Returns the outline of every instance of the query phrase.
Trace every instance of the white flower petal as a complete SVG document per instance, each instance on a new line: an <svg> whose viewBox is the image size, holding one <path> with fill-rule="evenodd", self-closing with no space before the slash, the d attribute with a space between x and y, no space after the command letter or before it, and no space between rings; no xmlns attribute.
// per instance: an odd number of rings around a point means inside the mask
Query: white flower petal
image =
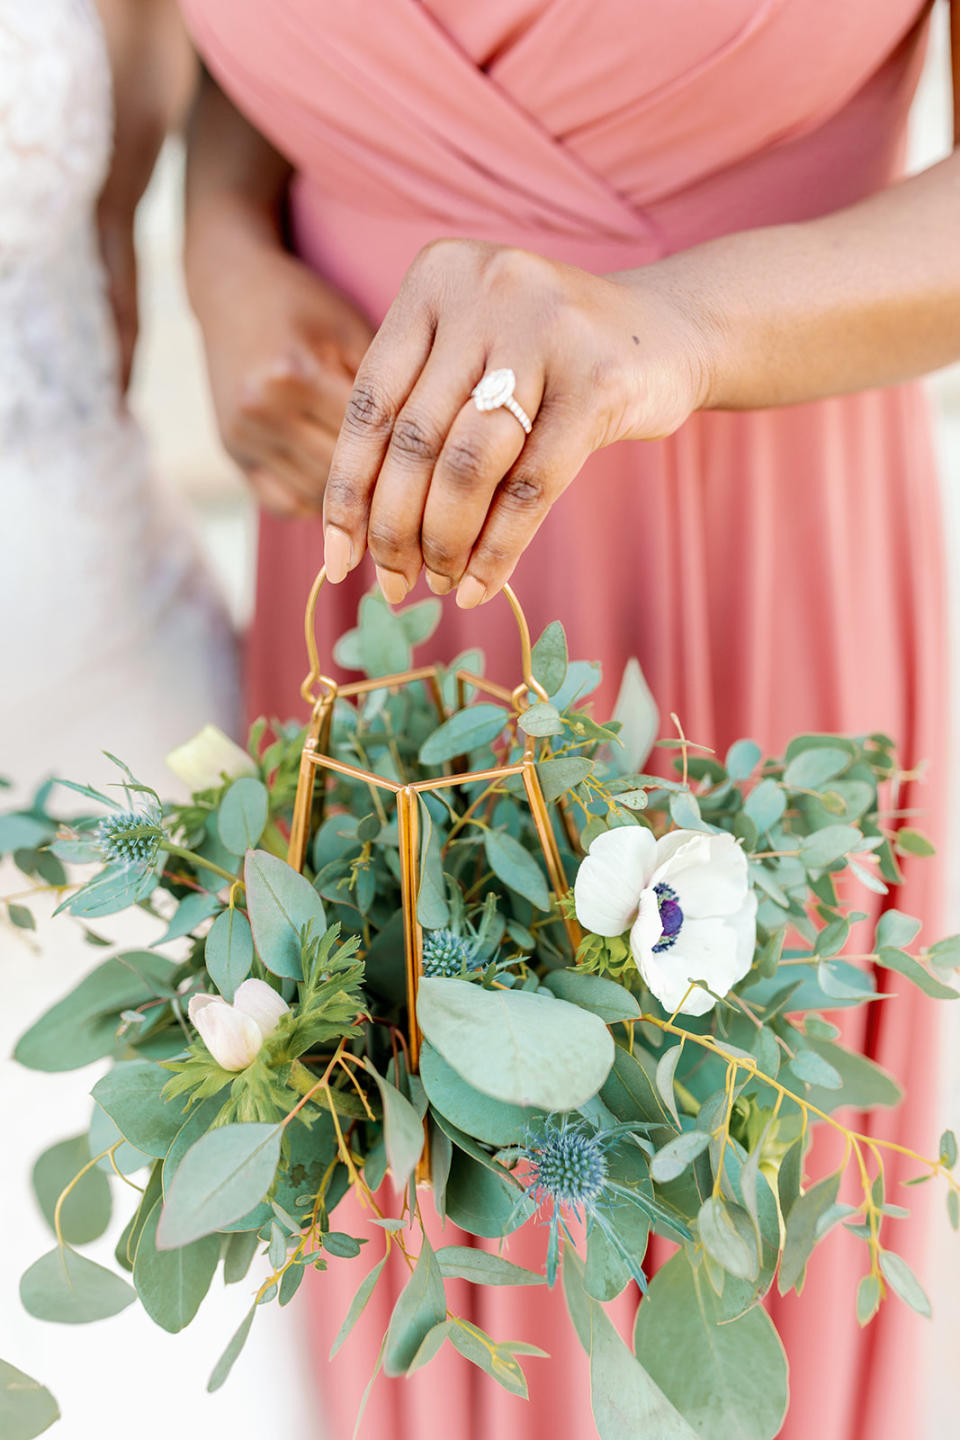
<svg viewBox="0 0 960 1440"><path fill-rule="evenodd" d="M190 999L188 1005L188 1015L193 1025L197 1024L196 1015L205 1007L210 1005L227 1004L221 997L207 994L195 994Z"/></svg>
<svg viewBox="0 0 960 1440"><path fill-rule="evenodd" d="M190 1017L211 1055L224 1069L234 1071L246 1068L255 1058L263 1042L263 1035L255 1021L218 997L194 997L195 1001L207 998L208 1004L194 1005L193 999L189 1007Z"/></svg>
<svg viewBox="0 0 960 1440"><path fill-rule="evenodd" d="M224 774L230 779L257 773L257 767L251 756L215 725L208 724L189 740L173 750L166 757L167 767L194 793L221 786Z"/></svg>
<svg viewBox="0 0 960 1440"><path fill-rule="evenodd" d="M648 887L640 896L637 919L631 931L631 945L635 948L639 947L644 950L652 950L653 946L660 940L663 930L659 907L659 898L653 890Z"/></svg>
<svg viewBox="0 0 960 1440"><path fill-rule="evenodd" d="M756 895L749 890L736 916L701 920L685 920L673 945L656 952L647 941L651 931L643 916L645 905L641 901L641 913L631 932L631 947L645 984L670 1014L679 1007L682 1014L699 1015L707 1013L715 1004L714 995L722 997L750 970L756 943ZM698 987L685 995L693 981L704 981L712 993Z"/></svg>
<svg viewBox="0 0 960 1440"><path fill-rule="evenodd" d="M264 1039L274 1030L282 1015L289 1012L289 1007L279 994L267 983L254 977L243 982L236 990L233 1003L234 1008L254 1021L258 1027Z"/></svg>
<svg viewBox="0 0 960 1440"><path fill-rule="evenodd" d="M601 936L617 936L627 930L636 915L639 900L655 858L656 843L652 834L645 826L622 826L603 833L594 840L577 873L574 890L577 919L586 930Z"/></svg>
<svg viewBox="0 0 960 1440"><path fill-rule="evenodd" d="M688 837L665 856L660 849L665 841L658 842L657 868L652 883L666 883L674 890L685 917L696 918L734 914L740 907L749 888L747 858L741 846L732 836L699 834L695 832L672 832Z"/></svg>
<svg viewBox="0 0 960 1440"><path fill-rule="evenodd" d="M729 986L726 977L735 969L736 937L733 931L721 922L693 921L684 924L674 944L658 952L641 946L637 926L631 936L638 967L648 987L669 1013L680 1007L683 1014L703 1014L713 1007L715 1000L705 990L696 989L684 998L692 982L702 980L717 994L725 993Z"/></svg>

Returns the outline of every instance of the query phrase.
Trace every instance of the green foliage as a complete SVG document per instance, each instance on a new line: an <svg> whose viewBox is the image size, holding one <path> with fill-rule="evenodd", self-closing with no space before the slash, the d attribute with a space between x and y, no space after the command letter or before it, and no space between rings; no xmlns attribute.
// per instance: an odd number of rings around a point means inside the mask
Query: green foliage
<svg viewBox="0 0 960 1440"><path fill-rule="evenodd" d="M88 1323L115 1315L135 1301L136 1293L132 1287L110 1271L81 1255L69 1246L62 1246L47 1253L31 1265L21 1278L20 1297L25 1309L35 1318L69 1324Z"/></svg>
<svg viewBox="0 0 960 1440"><path fill-rule="evenodd" d="M193 1144L184 1156L167 1193L157 1229L157 1246L163 1250L182 1247L203 1236L212 1234L246 1215L266 1194L273 1181L280 1155L281 1129L267 1124L233 1124L209 1131Z"/></svg>
<svg viewBox="0 0 960 1440"><path fill-rule="evenodd" d="M565 1298L577 1334L589 1358L593 1415L601 1440L626 1440L627 1436L656 1435L661 1440L693 1440L694 1430L640 1361L629 1351L601 1306L584 1289L582 1266L571 1245L564 1251L563 1276ZM682 1363L686 1372L686 1356Z"/></svg>
<svg viewBox="0 0 960 1440"><path fill-rule="evenodd" d="M84 811L67 827L49 813L51 786L0 820L0 847L32 882L64 888L62 907L85 919L136 905L166 924L153 950L110 957L34 1024L16 1046L20 1063L48 1072L112 1062L95 1086L90 1135L60 1142L37 1160L34 1188L49 1223L61 1193L89 1163L60 1208L64 1248L39 1259L22 1281L30 1313L71 1323L115 1313L136 1298L130 1284L72 1249L101 1234L109 1219L108 1172L143 1172L115 1257L158 1325L175 1332L191 1321L223 1257L225 1283L241 1284L259 1252L272 1268L209 1380L215 1390L236 1363L259 1303L290 1303L308 1268L357 1257L368 1238L415 1253L425 1200L414 1186L429 1158L435 1210L491 1247L423 1244L394 1310L380 1358L390 1376L420 1369L446 1344L514 1395L527 1394L520 1358L535 1348L494 1338L446 1309L445 1278L489 1286L552 1284L562 1264L565 1298L589 1359L595 1420L602 1440L711 1435L770 1440L782 1423L787 1387L782 1347L760 1303L773 1286L800 1289L812 1250L837 1223L866 1247L868 1264L850 1311L867 1324L889 1289L924 1314L927 1296L903 1260L880 1244L880 1221L907 1213L883 1197L883 1141L867 1140L838 1118L900 1100L897 1078L843 1044L833 1010L897 1002L884 994L908 980L933 1000L957 996L960 937L921 937L919 921L893 907L890 892L933 847L922 831L897 821L898 758L888 736L798 735L778 758L744 738L721 755L685 739L662 740L648 763L656 705L635 665L625 678L615 720L604 723L588 709L600 667L569 658L562 626L554 621L532 650L536 684L514 707L455 672L485 673L482 653L469 651L431 683L379 685L354 703L335 699L328 748L335 762L309 826L303 875L284 862L305 732L299 725L257 722L243 770L167 809L121 765L120 799L87 785L66 785ZM583 853L598 836L622 827L731 836L742 846L758 907L751 970L704 1015L669 1014L650 993L631 933L578 936L574 885ZM439 618L436 600L394 611L373 593L336 649L340 662L377 680L404 670ZM395 794L373 780L419 787L420 887L415 903L431 968L419 982L420 1074L410 1073L400 828ZM851 1204L838 1203L840 1177L805 1177L805 1154L814 1124L834 1125L867 1168ZM634 1281L645 1291L644 1254L652 1232L683 1248L652 1280L639 1310L633 1355L601 1308ZM216 997L222 1023L244 1027L246 1066L224 1070L190 1022L194 996ZM53 1399L28 1380L10 1423L0 1394L0 1424L28 1440L56 1417ZM523 1269L495 1251L496 1243L535 1218L547 1231L543 1272ZM960 1226L956 1139L949 1130L915 1179L945 1179L949 1223ZM518 766L535 763L563 876L547 863ZM395 1202L339 1229L337 1206L348 1190L377 1191L389 1166ZM342 1346L384 1272L385 1255L363 1280L332 1348ZM33 914L14 898L3 917L27 931ZM584 1258L572 1247L572 1211L583 1220ZM246 981L253 1011L227 1010ZM89 866L79 887L69 887L65 865ZM515 771L493 781L470 778L500 765Z"/></svg>
<svg viewBox="0 0 960 1440"><path fill-rule="evenodd" d="M312 924L319 932L326 928L326 923L323 905L315 889L283 861L267 852L251 850L246 857L244 870L247 910L257 953L265 967L276 975L301 979L301 932Z"/></svg>
<svg viewBox="0 0 960 1440"><path fill-rule="evenodd" d="M697 1434L740 1440L772 1440L780 1431L787 1408L787 1363L782 1344L768 1315L758 1305L732 1321L726 1318L703 1267L694 1269L683 1252L671 1258L656 1274L637 1314L633 1346L645 1367ZM677 1355L683 1355L682 1368L677 1365Z"/></svg>
<svg viewBox="0 0 960 1440"><path fill-rule="evenodd" d="M112 1205L109 1185L105 1175L97 1167L87 1168L91 1158L87 1136L81 1135L55 1144L42 1153L34 1165L32 1177L34 1191L45 1219L53 1232L58 1201L67 1188L71 1187L60 1209L59 1219L60 1231L66 1243L76 1246L89 1243L104 1233L110 1221Z"/></svg>
<svg viewBox="0 0 960 1440"><path fill-rule="evenodd" d="M37 1381L6 1361L0 1359L0 1433L8 1440L34 1440L60 1418L59 1406L51 1393Z"/></svg>
<svg viewBox="0 0 960 1440"><path fill-rule="evenodd" d="M148 1215L138 1242L133 1270L134 1285L144 1308L157 1325L171 1333L179 1332L193 1319L210 1286L220 1258L221 1243L219 1235L211 1234L175 1249L159 1249L155 1240L163 1202L158 1199Z"/></svg>
<svg viewBox="0 0 960 1440"><path fill-rule="evenodd" d="M613 1060L614 1046L606 1026L595 1015L574 1005L527 991L486 989L459 979L423 979L419 989L418 1015L425 1037L474 1089L508 1104L559 1110L575 1109L594 1096L605 1081Z"/></svg>
<svg viewBox="0 0 960 1440"><path fill-rule="evenodd" d="M420 1254L410 1279L398 1298L390 1319L384 1354L384 1371L389 1376L398 1376L407 1372L428 1332L435 1326L443 1322L446 1315L446 1301L442 1275L435 1255L424 1234Z"/></svg>

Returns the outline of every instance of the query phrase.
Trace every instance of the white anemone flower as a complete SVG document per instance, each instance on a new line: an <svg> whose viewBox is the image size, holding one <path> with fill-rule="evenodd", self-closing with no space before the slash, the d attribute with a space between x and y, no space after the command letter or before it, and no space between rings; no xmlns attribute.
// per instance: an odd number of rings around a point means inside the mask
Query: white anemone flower
<svg viewBox="0 0 960 1440"><path fill-rule="evenodd" d="M256 1057L264 1041L272 1032L289 1007L271 986L258 979L248 979L238 987L232 1004L217 995L194 995L189 1002L188 1015L212 1056L223 1069L234 1071L245 1069Z"/></svg>
<svg viewBox="0 0 960 1440"><path fill-rule="evenodd" d="M252 756L215 725L207 724L189 740L172 750L166 757L167 766L194 794L221 786L225 775L229 780L257 774L257 766Z"/></svg>
<svg viewBox="0 0 960 1440"><path fill-rule="evenodd" d="M631 952L647 986L667 1011L699 1016L707 1012L750 970L756 943L756 896L749 883L747 858L738 841L729 835L677 829L658 840L643 826L625 826L600 834L593 842L578 871L574 891L577 917L584 929L608 938L629 931ZM712 992L690 985L702 980Z"/></svg>

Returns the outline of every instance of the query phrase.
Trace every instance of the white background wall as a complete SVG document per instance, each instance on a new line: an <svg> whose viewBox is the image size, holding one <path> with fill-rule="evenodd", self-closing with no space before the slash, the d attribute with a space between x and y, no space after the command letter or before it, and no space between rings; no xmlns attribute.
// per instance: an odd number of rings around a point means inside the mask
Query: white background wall
<svg viewBox="0 0 960 1440"><path fill-rule="evenodd" d="M54 1432L65 1440L120 1440L134 1428L142 1440L164 1440L174 1432L190 1440L211 1428L241 1440L267 1432L320 1440L322 1427L305 1398L296 1304L287 1312L259 1316L243 1366L216 1398L207 1398L202 1389L213 1362L242 1313L242 1295L217 1293L198 1325L179 1337L166 1337L134 1310L99 1327L48 1327L26 1318L15 1300L18 1275L28 1260L49 1246L49 1237L27 1191L31 1159L51 1141L84 1128L88 1106L73 1077L39 1077L3 1060L0 1065L5 1145L0 1174L0 1210L6 1243L0 1252L0 1351L52 1385L67 1415ZM239 624L247 621L252 608L255 519L243 485L218 447L207 397L199 339L186 305L179 269L179 152L169 147L141 218L143 334L135 378L134 405L149 434L158 470L192 509ZM943 1227L929 1274L938 1317L930 1330L929 1356L933 1410L929 1425L903 1440L951 1440L958 1434L956 1352L960 1321L960 1241ZM41 955L25 946L17 961L18 981L13 994L6 989L0 1016L0 1054L8 1055L18 1032L92 963L91 952L67 938L68 921ZM948 539L953 557L960 555L960 367L936 378L931 387L937 407ZM949 132L943 14L916 113L914 154L919 165L946 153ZM944 1079L944 1112L960 1120L960 1029L955 1024L949 1074ZM952 614L960 617L960 568L953 560ZM954 917L960 917L960 894L953 881ZM7 874L0 877L0 894L11 889Z"/></svg>

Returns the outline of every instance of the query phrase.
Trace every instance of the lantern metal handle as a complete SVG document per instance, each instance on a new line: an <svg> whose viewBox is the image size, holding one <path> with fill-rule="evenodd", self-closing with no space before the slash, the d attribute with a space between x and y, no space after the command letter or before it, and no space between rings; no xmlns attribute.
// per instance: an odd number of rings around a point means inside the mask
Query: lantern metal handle
<svg viewBox="0 0 960 1440"><path fill-rule="evenodd" d="M301 694L311 709L324 697L313 693L317 682L326 688L327 695L335 695L339 687L336 681L322 672L320 662L315 630L316 610L320 592L326 579L326 567L321 567L309 592L304 615L304 633L310 669L301 686ZM523 681L513 692L514 699L520 709L520 697L528 690L533 692L540 701L547 701L549 697L544 688L533 675L532 662L532 649L529 625L522 607L512 587L505 583L501 590L515 616L520 638Z"/></svg>

